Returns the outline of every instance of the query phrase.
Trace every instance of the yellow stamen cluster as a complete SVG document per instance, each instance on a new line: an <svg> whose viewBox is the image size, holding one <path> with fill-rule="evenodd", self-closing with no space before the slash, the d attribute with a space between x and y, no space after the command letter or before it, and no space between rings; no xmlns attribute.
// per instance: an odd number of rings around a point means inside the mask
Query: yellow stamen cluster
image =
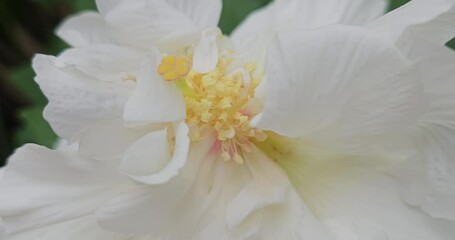
<svg viewBox="0 0 455 240"><path fill-rule="evenodd" d="M253 65L248 65L237 71L228 70L229 65L233 62L230 58L221 58L218 63L217 67L208 73L202 74L189 70L186 75L180 74L187 68L188 61L182 61L187 57L166 57L159 67L158 72L167 80L178 80L174 82L181 91L185 98L187 114L186 121L189 126L193 126L197 130L191 132L191 137L193 141L199 140L203 131L213 129L216 131L218 140L221 141L221 156L226 160L233 160L240 164L244 162L240 150L247 151L250 149L250 138L261 139L265 139L265 134L260 131L249 126L249 122L253 116L243 107L250 99L254 97L254 90L257 86L260 80L252 78ZM172 61L172 69L168 67Z"/></svg>

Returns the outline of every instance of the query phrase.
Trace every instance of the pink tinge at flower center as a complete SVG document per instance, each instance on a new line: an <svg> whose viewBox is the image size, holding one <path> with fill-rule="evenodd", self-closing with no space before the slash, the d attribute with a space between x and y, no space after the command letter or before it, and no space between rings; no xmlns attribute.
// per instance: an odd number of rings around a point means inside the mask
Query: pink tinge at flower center
<svg viewBox="0 0 455 240"><path fill-rule="evenodd" d="M211 71L203 74L195 72L191 67L191 62L189 57L185 56L165 56L158 68L159 73L166 81L173 81L183 94L185 100L187 113L186 122L189 126L191 130L190 135L192 141L199 141L202 135L206 133L215 132L218 140L214 147L220 150L222 158L227 161L232 160L240 164L244 162L242 155L242 151L250 151L251 147L251 139L258 141L262 141L267 137L265 133L260 130L250 127L249 123L255 114L247 106L249 101L254 98L255 89L260 82L260 78L255 78L253 73L256 65L248 64L234 68L233 58L223 57L219 59L217 67Z"/></svg>

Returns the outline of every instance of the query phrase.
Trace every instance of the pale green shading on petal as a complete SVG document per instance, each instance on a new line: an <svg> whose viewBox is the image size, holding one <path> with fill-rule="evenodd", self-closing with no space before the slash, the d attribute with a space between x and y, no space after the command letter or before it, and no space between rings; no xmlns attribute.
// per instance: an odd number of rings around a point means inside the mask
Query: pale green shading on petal
<svg viewBox="0 0 455 240"><path fill-rule="evenodd" d="M387 168L401 162L404 158L395 158L391 156L367 155L353 155L334 152L328 149L319 147L299 139L290 139L269 133L269 138L264 142L256 144L259 148L276 161L287 174L294 187L317 219L324 222L332 229L339 239L377 239L377 237L388 237L385 239L412 239L419 240L436 239L447 240L452 239L454 232L450 227L454 225L448 221L435 219L424 213L421 209L412 207L402 200L399 193L399 185L397 180L385 173Z"/></svg>

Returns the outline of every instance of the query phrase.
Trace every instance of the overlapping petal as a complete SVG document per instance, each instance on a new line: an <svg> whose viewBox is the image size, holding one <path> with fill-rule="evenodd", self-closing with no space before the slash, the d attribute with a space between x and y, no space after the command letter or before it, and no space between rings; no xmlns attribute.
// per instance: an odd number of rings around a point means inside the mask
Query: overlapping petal
<svg viewBox="0 0 455 240"><path fill-rule="evenodd" d="M8 240L28 240L32 239L41 240L78 240L82 239L87 240L98 240L102 239L117 240L127 240L127 238L111 232L108 232L100 228L96 222L96 219L91 215L89 216L83 217L76 219L62 222L34 230L16 234L8 236Z"/></svg>
<svg viewBox="0 0 455 240"><path fill-rule="evenodd" d="M127 236L146 236L171 239L191 238L196 239L283 239L295 239L295 237L311 236L320 239L330 239L330 233L315 218L290 186L289 182L283 172L264 155L257 150L247 157L248 166L237 165L223 162L213 152L213 143L204 142L194 146L186 165L177 176L164 185L144 188L124 194L110 201L96 213L103 228L122 233Z"/></svg>
<svg viewBox="0 0 455 240"><path fill-rule="evenodd" d="M221 14L222 6L222 0L195 0L191 1L185 0L166 0L168 3L185 14L187 16L198 26L202 29L206 28L215 27L217 26Z"/></svg>
<svg viewBox="0 0 455 240"><path fill-rule="evenodd" d="M58 67L55 62L56 60L53 56L37 55L33 61L33 67L37 75L35 79L41 89L48 99L49 103L46 107L44 113L44 117L49 122L56 133L61 137L68 139L74 139L76 135L98 123L117 118L123 114L123 107L130 94L130 90L124 86L97 80L70 66L64 67Z"/></svg>
<svg viewBox="0 0 455 240"><path fill-rule="evenodd" d="M161 59L160 53L156 51L144 58L142 62L137 76L135 89L132 95L128 100L125 106L123 117L126 124L132 126L142 126L155 123L178 122L184 120L186 111L185 110L185 104L182 95L172 82L165 82L156 70Z"/></svg>
<svg viewBox="0 0 455 240"><path fill-rule="evenodd" d="M132 128L126 127L121 118L120 117L115 119L110 120L93 125L91 129L80 136L78 147L80 155L90 157L99 160L107 160L109 161L121 159L124 155L125 151L136 141L148 133L154 131L160 130L164 128L164 124L154 124L141 127Z"/></svg>
<svg viewBox="0 0 455 240"><path fill-rule="evenodd" d="M96 3L98 11L104 15L108 14L108 13L116 8L123 0L96 0Z"/></svg>
<svg viewBox="0 0 455 240"><path fill-rule="evenodd" d="M405 239L409 238L416 239L451 239L454 233L453 229L454 223L433 218L422 211L405 203L400 196L399 183L382 170L393 165L396 161L386 156L362 155L348 155L336 152L331 152L326 149L304 143L298 143L279 158L278 162L288 174L290 179L304 201L319 219L325 223L335 234L340 239ZM293 144L286 144L287 147Z"/></svg>
<svg viewBox="0 0 455 240"><path fill-rule="evenodd" d="M137 1L127 0L116 0L110 1L102 0L98 0L97 5L101 14L89 12L74 16L65 21L57 30L57 34L69 44L76 47L85 46L90 44L111 43L132 46L146 50L156 47L173 51L178 50L182 50L186 45L195 43L198 40L203 29L216 26L220 17L222 4L220 0L199 0L195 1L177 0L141 0Z"/></svg>
<svg viewBox="0 0 455 240"><path fill-rule="evenodd" d="M72 46L77 47L87 46L93 44L113 43L113 38L109 29L102 15L94 12L86 12L78 15L73 16L65 20L59 27L56 31L56 34L62 39Z"/></svg>
<svg viewBox="0 0 455 240"><path fill-rule="evenodd" d="M134 48L110 44L92 44L92 45L76 48L72 48L63 52L57 59L57 65L65 66L66 65L72 66L95 78L115 82L122 81L122 77L125 77L126 75L135 73L143 58L144 53Z"/></svg>
<svg viewBox="0 0 455 240"><path fill-rule="evenodd" d="M272 39L275 32L286 31L291 31L316 28L333 24L340 24L362 26L374 20L385 13L387 5L387 1L383 0L374 0L370 1L358 0L332 0L328 1L306 0L276 0L265 7L254 12L247 17L235 30L232 35L233 40L239 49L246 53L249 53L255 56L260 57Z"/></svg>
<svg viewBox="0 0 455 240"><path fill-rule="evenodd" d="M455 57L452 50L425 41L421 41L414 45L409 58L415 61L417 71L423 80L425 96L429 101L429 109L419 121L417 126L411 130L409 134L412 138L415 146L416 152L408 161L404 163L397 175L399 179L403 181L406 187L404 197L409 203L420 206L434 217L455 220L455 188L455 153L453 147L455 143L455 100L453 92L455 85Z"/></svg>
<svg viewBox="0 0 455 240"><path fill-rule="evenodd" d="M166 129L161 131L151 132L131 145L131 147L126 151L121 168L123 172L127 174L133 179L138 182L153 185L163 184L168 182L174 177L178 175L179 171L186 165L190 145L190 141L188 135L188 128L185 123L181 123L170 129ZM169 141L169 136L175 139L175 142ZM169 131L176 132L174 136L170 135Z"/></svg>
<svg viewBox="0 0 455 240"><path fill-rule="evenodd" d="M138 47L149 49L154 47L158 47L162 49L166 49L175 50L197 41L201 30L197 24L187 15L179 9L172 5L172 1L158 0L141 0L137 1L123 1L115 8L106 15L106 20L112 27L118 41ZM188 3L180 6L184 8L190 6Z"/></svg>
<svg viewBox="0 0 455 240"><path fill-rule="evenodd" d="M273 131L289 137L303 137L335 147L343 145L351 150L364 144L366 140L379 139L381 134L396 133L415 121L422 111L423 102L418 78L412 75L410 65L398 50L381 36L356 27L338 26L332 26L310 31L299 31L279 34L269 49L267 71L268 90L265 102L264 111L253 120L253 125L259 128Z"/></svg>
<svg viewBox="0 0 455 240"><path fill-rule="evenodd" d="M221 31L217 28L211 28L204 31L199 42L195 47L193 59L193 68L195 72L202 73L207 73L213 70L217 66L219 57L218 40L222 35Z"/></svg>
<svg viewBox="0 0 455 240"><path fill-rule="evenodd" d="M276 1L279 12L277 16L277 25L280 28L291 29L314 28L338 23L339 24L354 25L361 26L366 24L384 14L388 3L384 0L375 0L371 1L357 0L331 0L322 2L315 0L278 0Z"/></svg>
<svg viewBox="0 0 455 240"><path fill-rule="evenodd" d="M26 145L15 153L9 160L5 176L1 184L0 193L0 211L7 233L12 234L28 229L34 229L48 225L88 215L101 204L119 193L124 188L131 187L123 176L116 171L116 164L85 159L78 157L73 150L51 150L35 145Z"/></svg>
<svg viewBox="0 0 455 240"><path fill-rule="evenodd" d="M128 235L140 236L146 234L158 234L168 230L165 226L170 227L169 222L174 217L173 214L178 214L180 209L176 205L183 204L188 207L189 202L182 202L182 198L188 193L198 175L202 163L207 164L213 156L207 157L208 154L213 144L213 139L208 139L193 147L189 155L186 166L182 170L177 177L172 179L169 183L161 186L146 187L133 191L124 194L112 199L97 211L97 215L101 225L106 229ZM181 230L174 233L179 235ZM148 160L153 161L153 159Z"/></svg>
<svg viewBox="0 0 455 240"><path fill-rule="evenodd" d="M281 169L268 157L258 149L254 149L252 152L245 155L247 167L251 173L251 181L246 184L232 200L227 207L226 218L226 223L230 230L242 230L250 234L253 239L284 239L289 240L305 238L313 238L323 240L333 239L329 230L323 226L323 224L317 220L311 211L297 194L291 185L285 172Z"/></svg>
<svg viewBox="0 0 455 240"><path fill-rule="evenodd" d="M370 29L388 34L392 40L397 42L403 46L407 45L417 38L423 38L440 44L444 44L451 39L452 39L455 34L455 1L451 0L414 0L396 10L391 12L368 25Z"/></svg>

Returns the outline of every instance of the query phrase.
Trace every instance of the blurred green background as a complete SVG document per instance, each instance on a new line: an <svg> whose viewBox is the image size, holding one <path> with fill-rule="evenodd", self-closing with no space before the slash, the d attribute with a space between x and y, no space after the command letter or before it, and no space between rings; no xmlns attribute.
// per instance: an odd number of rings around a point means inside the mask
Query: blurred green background
<svg viewBox="0 0 455 240"><path fill-rule="evenodd" d="M36 143L51 147L55 141L56 137L42 116L42 110L46 104L46 100L33 80L34 74L29 61L35 53L42 53L55 55L67 47L63 42L53 35L53 31L61 20L72 13L89 9L95 9L95 0L0 0L0 7L0 166L4 164L6 159L14 149L26 143ZM224 33L229 34L239 22L251 11L267 4L271 0L225 0L220 25ZM409 0L390 0L390 11L402 5ZM455 42L451 41L450 46L455 46Z"/></svg>

